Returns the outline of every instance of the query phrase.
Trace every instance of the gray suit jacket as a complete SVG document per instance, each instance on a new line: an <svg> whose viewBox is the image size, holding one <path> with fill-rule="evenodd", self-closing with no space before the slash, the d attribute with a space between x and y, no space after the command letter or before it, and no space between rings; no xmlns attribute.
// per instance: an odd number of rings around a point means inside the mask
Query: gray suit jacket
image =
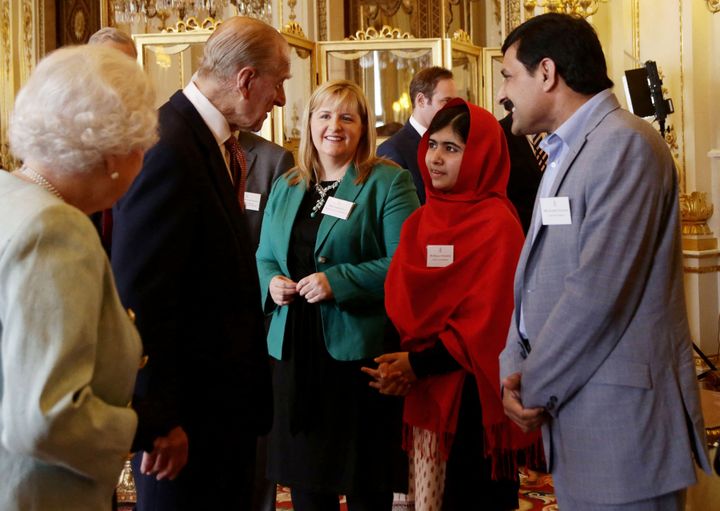
<svg viewBox="0 0 720 511"><path fill-rule="evenodd" d="M600 503L623 503L654 497L695 483L693 456L705 470L709 468L685 306L680 240L677 178L672 158L664 141L649 124L620 108L615 96L610 96L594 110L576 143L571 147L551 188L550 196L569 196L572 225L541 226L534 240L529 236L522 252L515 277L515 310L506 347L500 356L501 378L516 372L522 373L522 398L524 407L545 407L551 417L542 430L549 467L567 492L578 499ZM522 351L518 329L521 300L531 353ZM533 223L540 214L536 203Z"/></svg>
<svg viewBox="0 0 720 511"><path fill-rule="evenodd" d="M245 152L248 169L248 174L246 184L246 191L261 194L260 211L253 211L246 209L245 213L252 241L252 251L256 250L259 243L263 214L272 185L279 176L294 166L294 159L292 153L280 146L252 133L241 131L238 137L240 144Z"/></svg>

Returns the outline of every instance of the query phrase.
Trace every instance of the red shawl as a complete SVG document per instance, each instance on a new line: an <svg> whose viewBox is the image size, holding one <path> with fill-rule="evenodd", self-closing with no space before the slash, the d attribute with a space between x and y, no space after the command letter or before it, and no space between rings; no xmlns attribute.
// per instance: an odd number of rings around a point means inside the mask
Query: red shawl
<svg viewBox="0 0 720 511"><path fill-rule="evenodd" d="M500 395L498 356L505 345L513 307L513 277L523 242L523 233L514 209L506 195L510 164L508 150L502 128L490 112L456 98L445 107L466 103L470 113L470 127L457 182L450 192L440 192L433 188L425 160L429 136L427 132L419 144L418 160L427 195L427 203L411 215L403 225L399 245L390 265L385 285L386 309L400 335L402 349L412 351L424 350L439 339L464 370L419 379L405 398L406 449L409 444L407 434L413 426L436 432L440 449L446 459L456 430L462 388L466 371L473 373L477 382L485 434L485 454L493 458L493 478L517 477L516 452L538 445L539 434L525 435L505 416ZM427 245L454 245L454 259L451 265L441 268L428 268L426 264Z"/></svg>

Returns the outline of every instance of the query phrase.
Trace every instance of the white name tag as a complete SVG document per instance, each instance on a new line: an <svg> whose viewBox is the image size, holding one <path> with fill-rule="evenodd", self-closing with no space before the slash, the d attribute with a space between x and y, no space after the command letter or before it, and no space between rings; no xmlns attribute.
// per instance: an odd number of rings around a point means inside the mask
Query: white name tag
<svg viewBox="0 0 720 511"><path fill-rule="evenodd" d="M572 222L569 201L569 197L549 197L545 198L540 198L540 206L543 225L570 225Z"/></svg>
<svg viewBox="0 0 720 511"><path fill-rule="evenodd" d="M249 192L244 192L244 198L245 210L258 211L260 210L261 194L257 193Z"/></svg>
<svg viewBox="0 0 720 511"><path fill-rule="evenodd" d="M321 212L323 214L346 220L354 207L355 203L333 197L329 197Z"/></svg>
<svg viewBox="0 0 720 511"><path fill-rule="evenodd" d="M454 257L454 245L427 245L427 267L446 267L453 263Z"/></svg>

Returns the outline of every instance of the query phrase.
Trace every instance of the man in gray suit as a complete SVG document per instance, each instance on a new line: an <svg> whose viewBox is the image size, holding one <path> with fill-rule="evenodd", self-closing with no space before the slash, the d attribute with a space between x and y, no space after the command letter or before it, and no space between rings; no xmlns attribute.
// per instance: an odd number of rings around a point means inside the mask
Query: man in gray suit
<svg viewBox="0 0 720 511"><path fill-rule="evenodd" d="M678 207L678 182L671 155L661 136L647 123L622 109L612 92L602 49L593 28L583 19L556 14L537 16L515 29L503 44L503 82L498 99L513 102L513 134L549 132L542 146L549 156L527 240L518 264L515 281L515 310L506 346L500 357L505 412L525 431L542 426L546 458L554 479L559 508L565 510L681 510L685 488L696 481L693 459L708 472L709 468L684 299Z"/></svg>

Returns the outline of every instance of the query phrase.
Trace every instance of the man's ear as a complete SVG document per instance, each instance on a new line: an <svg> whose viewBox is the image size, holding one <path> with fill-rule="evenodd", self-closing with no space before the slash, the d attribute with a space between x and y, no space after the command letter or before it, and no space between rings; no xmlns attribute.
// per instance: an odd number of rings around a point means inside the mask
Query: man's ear
<svg viewBox="0 0 720 511"><path fill-rule="evenodd" d="M424 107L426 106L428 102L427 98L422 92L418 92L415 98L415 100L414 104L419 107Z"/></svg>
<svg viewBox="0 0 720 511"><path fill-rule="evenodd" d="M558 83L559 76L558 76L555 62L549 58L544 58L538 65L536 73L540 73L543 83L543 90L546 91L552 90Z"/></svg>
<svg viewBox="0 0 720 511"><path fill-rule="evenodd" d="M249 66L243 68L239 70L236 76L236 88L243 96L246 100L249 96L249 91L252 80L257 77L257 73L255 69Z"/></svg>

